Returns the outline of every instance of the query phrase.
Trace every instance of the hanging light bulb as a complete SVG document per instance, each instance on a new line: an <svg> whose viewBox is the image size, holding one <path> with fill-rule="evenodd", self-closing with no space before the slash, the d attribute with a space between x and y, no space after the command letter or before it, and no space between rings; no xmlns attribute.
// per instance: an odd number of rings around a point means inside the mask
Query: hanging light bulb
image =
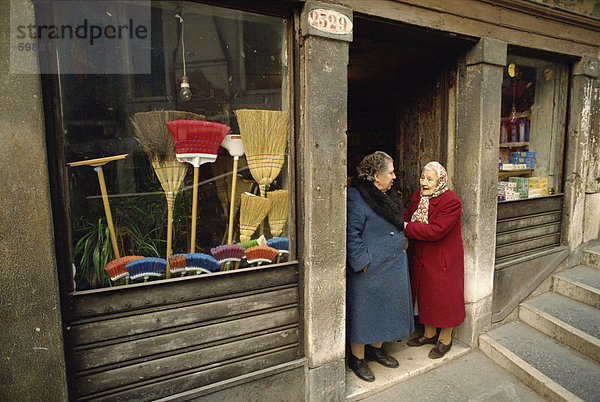
<svg viewBox="0 0 600 402"><path fill-rule="evenodd" d="M185 47L184 38L184 21L182 17L177 13L174 17L179 18L181 25L182 23L181 30L182 52L183 71L183 75L181 79L180 89L179 94L180 99L185 102L189 101L192 96L188 79L186 72Z"/></svg>
<svg viewBox="0 0 600 402"><path fill-rule="evenodd" d="M185 102L190 100L192 96L192 93L190 89L188 79L186 75L185 74L182 76L182 80L180 86L179 96L181 100Z"/></svg>

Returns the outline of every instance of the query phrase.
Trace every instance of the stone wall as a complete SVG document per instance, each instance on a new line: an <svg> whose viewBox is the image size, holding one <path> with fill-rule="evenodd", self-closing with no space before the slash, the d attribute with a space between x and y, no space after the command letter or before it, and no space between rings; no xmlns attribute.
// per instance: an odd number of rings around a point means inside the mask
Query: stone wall
<svg viewBox="0 0 600 402"><path fill-rule="evenodd" d="M53 230L49 192L47 162L40 80L39 74L18 75L9 73L9 54L10 50L9 29L5 28L0 33L0 120L2 127L0 142L0 251L3 261L0 289L0 400L67 400L67 392L59 300L55 260ZM14 0L0 4L0 21L2 26L8 27L12 16L18 13L33 21L33 6L29 0ZM38 69L37 58L12 61L30 63L33 71Z"/></svg>

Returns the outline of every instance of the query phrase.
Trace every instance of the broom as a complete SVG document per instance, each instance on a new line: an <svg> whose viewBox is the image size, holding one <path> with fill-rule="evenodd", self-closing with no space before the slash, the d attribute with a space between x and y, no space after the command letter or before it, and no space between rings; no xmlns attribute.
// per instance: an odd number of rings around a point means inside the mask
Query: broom
<svg viewBox="0 0 600 402"><path fill-rule="evenodd" d="M241 195L247 192L248 193L253 194L256 189L254 181L247 180L243 180L237 181L236 187L234 192L232 180L227 180L228 190L228 194L233 194L233 201L230 200L230 206L233 205L233 211L229 213L229 224L227 234L229 240L229 238L233 239L233 222L236 215L240 207L241 201ZM227 244L231 244L230 240Z"/></svg>
<svg viewBox="0 0 600 402"><path fill-rule="evenodd" d="M226 136L221 145L226 148L234 160L233 165L232 172L230 206L229 215L227 244L231 244L233 235L233 225L235 202L235 195L237 180L237 173L239 157L244 155L244 151L243 142L240 135L231 134Z"/></svg>
<svg viewBox="0 0 600 402"><path fill-rule="evenodd" d="M194 167L193 184L192 216L191 235L190 253L195 253L196 227L198 187L199 166L205 163L214 162L217 158L218 148L224 137L230 129L228 126L218 123L193 120L177 120L166 123L175 145L177 159L181 162L188 162Z"/></svg>
<svg viewBox="0 0 600 402"><path fill-rule="evenodd" d="M265 198L265 193L269 186L279 174L284 162L287 142L288 120L288 112L282 111L241 109L235 111L246 155L248 166L253 177L259 186L261 196Z"/></svg>
<svg viewBox="0 0 600 402"><path fill-rule="evenodd" d="M135 137L147 154L165 193L168 208L167 231L167 248L166 255L167 259L171 255L172 239L172 226L174 205L177 193L185 177L188 166L177 161L174 144L165 122L181 119L190 119L203 120L204 116L189 112L173 111L153 111L149 112L137 112L131 120L134 127ZM170 279L170 270L166 269L166 277Z"/></svg>
<svg viewBox="0 0 600 402"><path fill-rule="evenodd" d="M268 219L272 237L278 237L280 236L287 221L287 212L288 190L281 189L283 190L276 190L271 192L267 192L267 198L272 200L272 206L268 214Z"/></svg>
<svg viewBox="0 0 600 402"><path fill-rule="evenodd" d="M270 199L261 197L248 193L241 194L240 221L239 225L240 229L240 242L245 242L249 240L257 228L267 215L271 206L272 202Z"/></svg>
<svg viewBox="0 0 600 402"><path fill-rule="evenodd" d="M107 163L114 160L124 159L129 154L123 154L112 156L67 163L70 167L85 166L89 166L94 167L97 173L104 209L112 247L115 259L119 259L120 258L114 226L109 201L102 167Z"/></svg>

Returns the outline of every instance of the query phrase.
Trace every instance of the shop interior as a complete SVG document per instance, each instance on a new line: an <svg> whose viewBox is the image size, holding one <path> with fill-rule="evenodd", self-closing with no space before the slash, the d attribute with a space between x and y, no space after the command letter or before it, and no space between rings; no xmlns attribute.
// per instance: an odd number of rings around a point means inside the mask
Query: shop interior
<svg viewBox="0 0 600 402"><path fill-rule="evenodd" d="M422 165L434 159L445 165L448 158L448 129L452 130L449 118L455 109L456 69L458 59L466 47L474 43L471 39L374 19L354 16L354 37L349 49L348 84L348 177L353 176L355 168L364 156L379 149L393 156L397 178L395 182L396 189L401 192L404 204L409 201L412 194L418 187L418 179Z"/></svg>

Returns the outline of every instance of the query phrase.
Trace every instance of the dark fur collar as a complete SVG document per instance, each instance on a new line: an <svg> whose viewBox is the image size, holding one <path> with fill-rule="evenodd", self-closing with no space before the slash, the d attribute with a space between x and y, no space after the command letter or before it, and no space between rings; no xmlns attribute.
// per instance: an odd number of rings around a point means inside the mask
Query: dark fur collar
<svg viewBox="0 0 600 402"><path fill-rule="evenodd" d="M354 178L351 183L351 186L357 188L362 198L374 212L398 228L398 230L404 231L403 210L402 202L395 191L393 187L386 193L381 191L370 181Z"/></svg>

